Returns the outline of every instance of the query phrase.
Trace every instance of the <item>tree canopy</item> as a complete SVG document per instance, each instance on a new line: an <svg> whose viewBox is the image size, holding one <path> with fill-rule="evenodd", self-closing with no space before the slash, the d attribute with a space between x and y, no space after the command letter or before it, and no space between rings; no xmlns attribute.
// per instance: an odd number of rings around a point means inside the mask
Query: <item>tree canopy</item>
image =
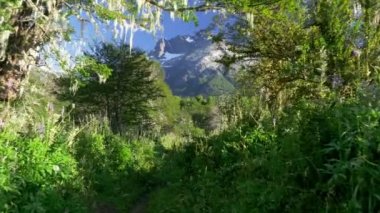
<svg viewBox="0 0 380 213"><path fill-rule="evenodd" d="M236 63L244 64L244 68L240 74L240 82L250 95L254 94L261 99L262 103L273 110L280 110L303 99L315 100L327 97L334 93L338 93L342 97L351 97L355 95L357 90L367 86L373 81L377 81L379 62L378 57L380 40L379 21L379 12L380 4L374 1L361 2L350 0L326 0L305 2L297 0L290 0L273 6L254 8L250 11L254 18L251 23L247 20L239 20L230 32L226 31L226 36L230 38L230 51L234 53L226 56L223 61L227 66Z"/></svg>
<svg viewBox="0 0 380 213"><path fill-rule="evenodd" d="M152 109L152 101L161 96L161 92L158 86L157 81L161 71L160 67L154 62L147 59L144 53L134 49L131 53L128 45L99 44L92 53L86 53L85 57L81 59L71 75L75 83L66 78L61 79L60 82L64 89L61 93L64 100L69 100L75 104L75 113L80 120L86 117L82 115L94 114L101 117L107 117L114 132L120 133L135 128L140 128L150 124L150 112ZM71 84L78 87L74 93L68 90Z"/></svg>

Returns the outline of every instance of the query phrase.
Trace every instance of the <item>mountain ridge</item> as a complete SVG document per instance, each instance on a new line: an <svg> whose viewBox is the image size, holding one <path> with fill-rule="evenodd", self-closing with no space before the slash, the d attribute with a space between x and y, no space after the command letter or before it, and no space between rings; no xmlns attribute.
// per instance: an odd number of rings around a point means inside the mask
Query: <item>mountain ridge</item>
<svg viewBox="0 0 380 213"><path fill-rule="evenodd" d="M235 89L232 77L228 75L224 66L218 62L226 52L226 47L221 44L214 43L208 38L206 34L202 32L199 32L194 35L182 35L174 37L170 39L162 39L158 41L154 49L149 53L149 57L160 62L165 72L165 80L168 84L175 95L182 96L198 96L196 95L211 96L220 95L232 92Z"/></svg>

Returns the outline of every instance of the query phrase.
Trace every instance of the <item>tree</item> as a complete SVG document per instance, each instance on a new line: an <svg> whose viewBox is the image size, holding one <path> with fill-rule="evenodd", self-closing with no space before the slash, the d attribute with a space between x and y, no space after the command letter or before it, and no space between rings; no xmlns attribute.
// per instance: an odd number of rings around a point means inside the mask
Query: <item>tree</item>
<svg viewBox="0 0 380 213"><path fill-rule="evenodd" d="M166 0L162 1L150 0L134 0L130 1L120 0L95 1L89 0L42 0L38 1L32 0L0 0L0 100L14 100L19 94L21 82L26 75L38 61L38 52L44 44L57 38L61 38L68 39L71 32L72 31L68 23L68 17L77 17L83 23L90 22L94 24L111 21L120 26L125 31L132 30L138 27L142 27L153 32L160 27L161 15L163 11L169 11L173 17L176 16L188 21L192 20L196 21L195 11L201 11L217 9L226 9L230 11L239 11L243 12L248 5L258 5L267 4L276 1L270 0L246 0L242 1L218 0L210 0L196 1L193 5L189 5L187 0Z"/></svg>
<svg viewBox="0 0 380 213"><path fill-rule="evenodd" d="M379 62L376 58L379 56L379 12L380 4L375 1L335 0L308 1L290 0L268 7L255 7L250 10L251 21L247 20L240 20L229 35L232 39L230 50L235 54L226 57L224 61L228 65L235 63L243 64L246 68L242 75L240 82L249 94L258 96L263 104L271 111L273 116L287 106L291 106L303 99L316 100L324 98L333 93L337 93L341 98L354 96L356 91L361 85L370 83L376 79Z"/></svg>
<svg viewBox="0 0 380 213"><path fill-rule="evenodd" d="M95 52L91 53L86 53L85 59L81 59L76 68L74 73L75 79L79 84L77 91L73 94L67 92L62 94L62 99L71 100L75 105L75 113L80 119L83 115L94 114L107 117L114 132L121 133L128 129L148 125L150 121L150 110L152 110L152 101L161 96L161 92L158 88L156 78L160 72L160 68L156 63L149 60L143 52L136 50L130 51L129 45L123 45L101 44L95 48ZM107 81L102 81L102 75L108 77ZM67 83L67 79L63 81Z"/></svg>

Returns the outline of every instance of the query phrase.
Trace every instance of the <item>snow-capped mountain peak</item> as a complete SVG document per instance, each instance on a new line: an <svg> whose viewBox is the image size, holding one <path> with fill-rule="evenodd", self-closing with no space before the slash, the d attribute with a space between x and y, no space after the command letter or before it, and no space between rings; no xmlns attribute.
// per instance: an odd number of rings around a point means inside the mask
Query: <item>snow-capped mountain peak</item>
<svg viewBox="0 0 380 213"><path fill-rule="evenodd" d="M207 37L201 33L198 33L194 36L178 36L171 39L162 39L158 41L154 50L150 53L150 57L160 62L165 71L165 79L175 95L185 96L208 95L217 95L229 92L234 89L234 87L230 76L225 76L225 67L216 61L220 60L226 51L223 46L212 43Z"/></svg>

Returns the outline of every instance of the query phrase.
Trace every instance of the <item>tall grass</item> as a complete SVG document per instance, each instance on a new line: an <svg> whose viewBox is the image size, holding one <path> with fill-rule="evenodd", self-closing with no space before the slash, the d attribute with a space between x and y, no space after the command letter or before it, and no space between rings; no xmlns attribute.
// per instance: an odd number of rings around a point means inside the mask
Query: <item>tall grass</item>
<svg viewBox="0 0 380 213"><path fill-rule="evenodd" d="M300 100L296 105L284 109L275 126L270 126L271 120L256 122L243 121L216 135L184 138L172 133L153 138L119 136L112 133L106 120L91 118L80 124L71 122L70 117L60 109L55 108L48 104L35 107L26 102L15 107L3 105L0 135L0 212L91 212L103 210L129 212L142 197L149 197L145 205L149 212L374 212L380 209L380 107L377 90L363 91L356 99L336 99L312 102Z"/></svg>

